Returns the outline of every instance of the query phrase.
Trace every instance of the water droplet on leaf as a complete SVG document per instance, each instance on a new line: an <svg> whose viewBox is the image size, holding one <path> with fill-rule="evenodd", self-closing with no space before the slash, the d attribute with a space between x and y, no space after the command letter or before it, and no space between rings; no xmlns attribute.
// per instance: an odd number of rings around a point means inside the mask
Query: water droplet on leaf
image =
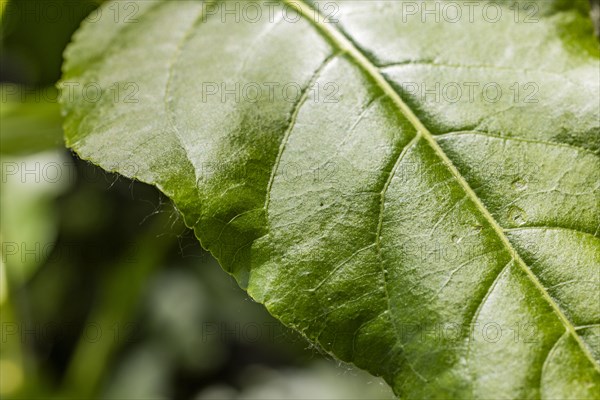
<svg viewBox="0 0 600 400"><path fill-rule="evenodd" d="M517 178L512 182L512 186L515 190L520 191L522 191L526 189L527 187L527 183L524 179L520 178Z"/></svg>
<svg viewBox="0 0 600 400"><path fill-rule="evenodd" d="M514 206L509 209L508 216L508 218L512 221L518 226L520 226L524 225L527 221L525 212L521 208Z"/></svg>

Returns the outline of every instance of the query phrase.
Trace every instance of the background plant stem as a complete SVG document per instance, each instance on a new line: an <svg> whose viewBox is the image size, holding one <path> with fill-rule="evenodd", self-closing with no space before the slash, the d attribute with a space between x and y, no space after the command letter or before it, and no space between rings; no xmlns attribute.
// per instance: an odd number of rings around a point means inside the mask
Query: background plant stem
<svg viewBox="0 0 600 400"><path fill-rule="evenodd" d="M179 220L173 225L168 213L159 213L154 217L151 225L127 251L118 266L117 272L109 277L104 284L101 297L84 327L94 327L86 337L85 329L74 352L63 381L63 394L80 398L89 398L96 394L106 371L106 366L116 349L128 339L124 336L132 329L125 329L140 300L143 289L152 273L161 266L177 241L177 236L174 232L181 232L183 225Z"/></svg>

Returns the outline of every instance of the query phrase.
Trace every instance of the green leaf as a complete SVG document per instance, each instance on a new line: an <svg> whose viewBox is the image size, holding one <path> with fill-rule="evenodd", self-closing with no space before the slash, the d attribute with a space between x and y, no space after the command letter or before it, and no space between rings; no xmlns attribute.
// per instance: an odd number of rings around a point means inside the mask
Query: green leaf
<svg viewBox="0 0 600 400"><path fill-rule="evenodd" d="M600 245L599 174L600 168L599 53L586 1L478 2L471 11L461 4L462 20L445 3L350 1L330 4L291 2L263 8L259 19L246 2L140 2L135 24L108 17L83 26L66 52L62 98L67 142L80 156L108 169L157 186L172 199L201 242L256 300L263 303L273 315L337 357L385 378L400 397L416 398L597 398L600 394ZM111 88L137 84L137 102L116 101L109 95L87 102L81 91L64 89L73 83Z"/></svg>
<svg viewBox="0 0 600 400"><path fill-rule="evenodd" d="M16 286L29 280L50 256L57 240L59 221L56 200L68 190L71 184L68 166L70 161L63 149L47 151L18 157L1 154L0 161L2 168L2 179L0 183L0 211L2 215L2 225L0 229L0 240L2 263L6 269L7 280Z"/></svg>
<svg viewBox="0 0 600 400"><path fill-rule="evenodd" d="M0 111L0 128L2 132L0 139L0 154L7 155L24 155L63 147L63 137L62 122L58 100L58 91L52 87L41 90L36 90L17 85L0 85L0 94L2 101L2 107Z"/></svg>

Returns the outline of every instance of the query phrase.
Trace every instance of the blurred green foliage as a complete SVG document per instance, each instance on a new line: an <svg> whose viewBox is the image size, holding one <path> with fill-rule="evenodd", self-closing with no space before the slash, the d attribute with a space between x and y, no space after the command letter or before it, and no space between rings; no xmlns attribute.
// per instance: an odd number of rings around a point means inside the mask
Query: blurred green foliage
<svg viewBox="0 0 600 400"><path fill-rule="evenodd" d="M113 176L77 159L64 148L55 82L60 76L63 49L83 18L97 6L97 2L65 0L54 1L16 0L2 3L1 45L0 160L3 168L0 186L0 239L1 243L0 286L1 353L0 360L0 397L5 398L88 398L263 399L308 398L367 399L392 398L390 390L381 381L330 360L270 316L261 305L255 304L198 244L169 202L154 188Z"/></svg>
<svg viewBox="0 0 600 400"><path fill-rule="evenodd" d="M2 154L30 154L52 148L58 148L62 143L62 132L60 110L57 100L58 92L56 88L50 87L43 89L36 89L26 90L23 86L12 84L0 85L0 94L2 101L0 112L3 133L0 139L0 146Z"/></svg>

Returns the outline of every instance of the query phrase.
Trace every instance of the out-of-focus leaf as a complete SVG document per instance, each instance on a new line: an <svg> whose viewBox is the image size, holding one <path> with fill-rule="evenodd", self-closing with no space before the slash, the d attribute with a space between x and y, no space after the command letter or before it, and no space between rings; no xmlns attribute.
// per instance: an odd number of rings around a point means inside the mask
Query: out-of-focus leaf
<svg viewBox="0 0 600 400"><path fill-rule="evenodd" d="M72 34L78 27L83 19L89 15L89 21L93 23L95 16L93 11L98 5L99 1L83 0L74 1L70 0L14 0L5 3L0 28L0 50L2 54L0 61L1 81L25 84L31 86L40 87L54 84L60 76L60 68L62 61L62 53Z"/></svg>
<svg viewBox="0 0 600 400"><path fill-rule="evenodd" d="M58 91L53 87L37 90L15 85L1 85L0 90L1 99L0 116L0 153L15 155L33 153L59 147L63 144L62 133L62 119L60 113L60 107L58 103Z"/></svg>
<svg viewBox="0 0 600 400"><path fill-rule="evenodd" d="M9 0L0 0L0 22L2 19L4 14L4 10L8 1Z"/></svg>
<svg viewBox="0 0 600 400"><path fill-rule="evenodd" d="M39 153L23 157L1 156L0 209L2 217L0 228L1 254L9 281L18 284L28 279L35 271L37 267L43 264L51 254L55 244L58 227L58 218L55 199L65 191L73 180L73 169L66 154L62 150Z"/></svg>

